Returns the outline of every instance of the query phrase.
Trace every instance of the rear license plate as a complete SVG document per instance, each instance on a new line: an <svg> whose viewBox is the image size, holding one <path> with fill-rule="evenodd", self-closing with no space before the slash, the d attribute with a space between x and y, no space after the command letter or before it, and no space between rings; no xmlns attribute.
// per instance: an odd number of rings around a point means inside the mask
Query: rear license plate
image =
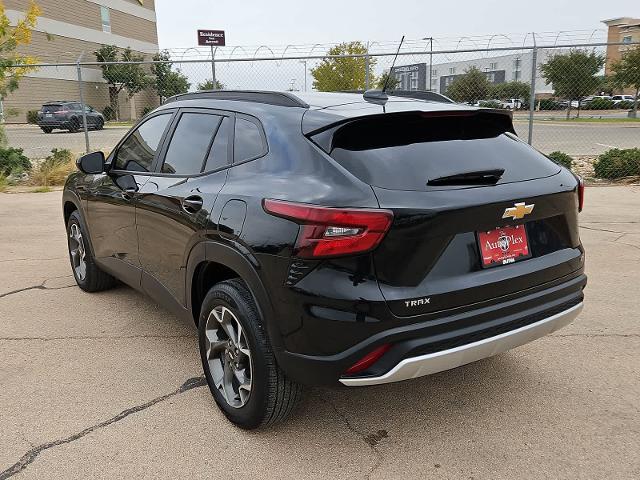
<svg viewBox="0 0 640 480"><path fill-rule="evenodd" d="M531 257L526 229L525 225L499 227L489 231L485 231L477 232L478 243L480 250L482 265L485 268L508 264Z"/></svg>
<svg viewBox="0 0 640 480"><path fill-rule="evenodd" d="M45 117L49 118L53 116L52 115L51 113L47 113L46 112Z"/></svg>

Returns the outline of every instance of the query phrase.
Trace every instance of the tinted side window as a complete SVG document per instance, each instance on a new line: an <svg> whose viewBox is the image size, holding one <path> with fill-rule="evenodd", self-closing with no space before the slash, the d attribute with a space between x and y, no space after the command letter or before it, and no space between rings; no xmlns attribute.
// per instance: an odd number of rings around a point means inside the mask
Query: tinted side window
<svg viewBox="0 0 640 480"><path fill-rule="evenodd" d="M118 170L145 171L149 171L158 146L164 132L172 116L171 114L163 114L151 118L139 126L124 142L117 151L114 168Z"/></svg>
<svg viewBox="0 0 640 480"><path fill-rule="evenodd" d="M267 149L262 136L260 128L255 124L249 121L237 117L235 128L234 153L234 161L238 162L260 156L266 153Z"/></svg>
<svg viewBox="0 0 640 480"><path fill-rule="evenodd" d="M228 154L229 136L231 124L231 119L227 117L223 117L222 121L215 136L215 138L206 161L205 171L209 171L228 165Z"/></svg>
<svg viewBox="0 0 640 480"><path fill-rule="evenodd" d="M223 117L216 115L196 113L183 113L181 117L170 142L162 168L162 173L191 175L201 172L206 158L212 144L212 139L218 128Z"/></svg>

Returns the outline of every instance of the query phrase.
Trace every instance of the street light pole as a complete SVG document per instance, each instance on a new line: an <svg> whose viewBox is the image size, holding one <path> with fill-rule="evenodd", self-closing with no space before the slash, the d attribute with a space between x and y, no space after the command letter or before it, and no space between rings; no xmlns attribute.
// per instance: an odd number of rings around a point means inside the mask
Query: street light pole
<svg viewBox="0 0 640 480"><path fill-rule="evenodd" d="M307 60L300 60L300 64L304 64L304 90L306 93L307 89Z"/></svg>
<svg viewBox="0 0 640 480"><path fill-rule="evenodd" d="M429 40L430 44L429 57L429 72L428 87L428 91L432 91L433 71L433 37L425 37L421 39L424 40Z"/></svg>

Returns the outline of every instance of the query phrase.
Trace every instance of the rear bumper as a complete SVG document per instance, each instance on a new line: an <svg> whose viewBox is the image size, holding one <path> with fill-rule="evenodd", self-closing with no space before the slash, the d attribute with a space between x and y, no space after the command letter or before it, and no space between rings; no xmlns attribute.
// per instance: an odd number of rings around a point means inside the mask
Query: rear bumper
<svg viewBox="0 0 640 480"><path fill-rule="evenodd" d="M68 119L62 119L58 120L54 119L43 119L37 121L37 125L42 128L42 127L57 128L68 128L70 124Z"/></svg>
<svg viewBox="0 0 640 480"><path fill-rule="evenodd" d="M450 349L411 358L404 359L388 372L380 376L359 378L340 378L340 383L347 386L363 386L383 384L415 378L447 370L498 354L530 342L553 332L571 323L579 314L584 306L582 302L564 311L523 327L475 342Z"/></svg>
<svg viewBox="0 0 640 480"><path fill-rule="evenodd" d="M434 315L420 315L409 319L396 317L384 322L348 322L352 329L370 331L368 336L338 353L327 355L312 355L282 350L275 351L279 365L289 377L300 383L312 385L344 386L371 385L397 381L437 372L487 357L534 340L568 324L579 314L584 296L583 291L588 279L580 270L569 276L526 291ZM391 348L367 370L351 376L345 374L346 370L367 354L383 344L390 344ZM320 342L333 343L337 335L335 322L326 328L311 331ZM350 331L344 330L338 333L343 336Z"/></svg>

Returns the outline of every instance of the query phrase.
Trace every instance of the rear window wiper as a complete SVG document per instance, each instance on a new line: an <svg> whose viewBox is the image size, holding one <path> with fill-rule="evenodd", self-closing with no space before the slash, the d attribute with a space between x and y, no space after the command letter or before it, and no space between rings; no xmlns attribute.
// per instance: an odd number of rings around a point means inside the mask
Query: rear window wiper
<svg viewBox="0 0 640 480"><path fill-rule="evenodd" d="M455 185L491 185L497 183L504 173L505 169L488 169L486 170L482 170L466 172L439 177L428 180L427 185L432 186Z"/></svg>

